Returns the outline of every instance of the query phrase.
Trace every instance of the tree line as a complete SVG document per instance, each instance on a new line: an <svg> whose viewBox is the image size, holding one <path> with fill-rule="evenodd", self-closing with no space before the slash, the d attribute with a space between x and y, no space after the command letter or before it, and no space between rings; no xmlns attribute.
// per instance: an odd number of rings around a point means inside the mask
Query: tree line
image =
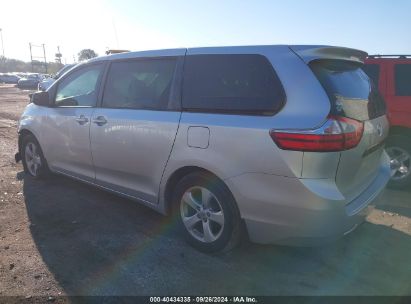
<svg viewBox="0 0 411 304"><path fill-rule="evenodd" d="M46 73L46 70L44 62L35 61L33 62L25 62L21 60L4 57L0 55L0 73L17 72L25 72L42 73ZM78 61L82 61L90 59L98 56L97 53L90 49L82 49L78 54ZM47 74L54 74L64 66L64 65L58 62L47 62Z"/></svg>

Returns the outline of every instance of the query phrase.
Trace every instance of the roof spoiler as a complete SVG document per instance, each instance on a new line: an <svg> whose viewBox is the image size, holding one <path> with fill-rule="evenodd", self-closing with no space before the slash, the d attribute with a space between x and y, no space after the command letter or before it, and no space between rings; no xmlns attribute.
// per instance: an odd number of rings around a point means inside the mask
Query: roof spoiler
<svg viewBox="0 0 411 304"><path fill-rule="evenodd" d="M297 45L295 46L290 46L290 49L298 55L304 62L309 63L314 60L321 59L333 59L350 61L359 63L363 64L365 59L369 55L365 52L360 50L342 47L324 46L311 46Z"/></svg>

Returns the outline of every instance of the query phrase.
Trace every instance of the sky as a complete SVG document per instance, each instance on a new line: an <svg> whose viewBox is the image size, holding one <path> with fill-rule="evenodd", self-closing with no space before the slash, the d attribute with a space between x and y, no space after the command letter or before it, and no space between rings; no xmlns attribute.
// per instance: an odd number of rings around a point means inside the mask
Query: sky
<svg viewBox="0 0 411 304"><path fill-rule="evenodd" d="M63 63L72 63L81 49L91 48L101 55L108 49L144 50L183 47L267 44L319 44L345 46L364 50L371 54L411 54L411 0L345 0L341 1L319 0L257 0L253 1L229 0L175 0L171 1L149 0L143 1L133 0L61 0L44 0L40 1L24 0L0 0L0 26L3 38L5 57L30 61L29 42L38 45L45 44L47 61L53 61L58 45L63 56ZM33 56L42 56L42 48L34 47Z"/></svg>

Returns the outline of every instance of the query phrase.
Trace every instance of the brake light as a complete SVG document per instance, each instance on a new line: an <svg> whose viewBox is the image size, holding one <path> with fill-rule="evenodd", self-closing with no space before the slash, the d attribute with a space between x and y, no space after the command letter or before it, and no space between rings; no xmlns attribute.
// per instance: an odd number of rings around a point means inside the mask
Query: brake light
<svg viewBox="0 0 411 304"><path fill-rule="evenodd" d="M312 130L300 130L296 131L292 130L270 130L270 136L280 149L288 150L314 152L322 152L341 151L350 149L356 147L362 138L364 127L363 122L348 118L339 116L329 116L327 120L320 128Z"/></svg>

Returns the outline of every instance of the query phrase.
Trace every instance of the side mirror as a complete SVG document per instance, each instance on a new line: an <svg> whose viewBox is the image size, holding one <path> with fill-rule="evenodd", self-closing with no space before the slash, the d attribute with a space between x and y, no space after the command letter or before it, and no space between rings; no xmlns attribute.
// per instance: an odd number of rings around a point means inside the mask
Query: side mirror
<svg viewBox="0 0 411 304"><path fill-rule="evenodd" d="M45 92L41 91L43 92L38 92L31 94L30 93L31 101L31 102L39 106L49 106L50 104L49 96L48 92Z"/></svg>

